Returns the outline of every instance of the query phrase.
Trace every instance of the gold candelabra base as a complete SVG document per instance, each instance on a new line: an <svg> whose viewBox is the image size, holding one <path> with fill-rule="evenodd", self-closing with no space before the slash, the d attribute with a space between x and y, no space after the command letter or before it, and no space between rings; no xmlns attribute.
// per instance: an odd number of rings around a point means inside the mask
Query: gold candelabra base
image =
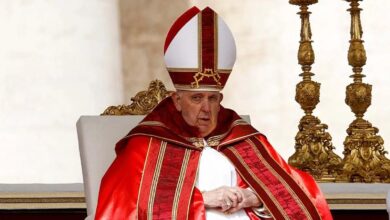
<svg viewBox="0 0 390 220"><path fill-rule="evenodd" d="M327 125L322 123L318 118L311 115L305 115L300 121L299 126L299 130L295 138L296 142L295 148L296 152L288 159L288 163L291 165L309 173L319 182L334 182L341 170L341 158L333 152L334 148L331 141L331 135L326 131Z"/></svg>
<svg viewBox="0 0 390 220"><path fill-rule="evenodd" d="M385 157L386 152L383 146L384 142L381 136L378 135L379 128L373 127L371 123L361 117L359 117L352 122L347 130L348 135L344 142L344 155L342 172L338 177L336 181L339 182L359 182L372 183L377 182L390 183L390 160Z"/></svg>

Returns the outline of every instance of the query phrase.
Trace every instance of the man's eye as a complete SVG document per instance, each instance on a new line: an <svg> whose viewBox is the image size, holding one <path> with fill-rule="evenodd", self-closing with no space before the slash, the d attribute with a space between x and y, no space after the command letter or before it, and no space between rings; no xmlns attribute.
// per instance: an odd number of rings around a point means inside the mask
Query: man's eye
<svg viewBox="0 0 390 220"><path fill-rule="evenodd" d="M219 99L215 96L211 96L210 98L209 96L209 101L214 102L218 100Z"/></svg>
<svg viewBox="0 0 390 220"><path fill-rule="evenodd" d="M200 96L193 96L192 99L193 101L197 102L201 101L202 97Z"/></svg>

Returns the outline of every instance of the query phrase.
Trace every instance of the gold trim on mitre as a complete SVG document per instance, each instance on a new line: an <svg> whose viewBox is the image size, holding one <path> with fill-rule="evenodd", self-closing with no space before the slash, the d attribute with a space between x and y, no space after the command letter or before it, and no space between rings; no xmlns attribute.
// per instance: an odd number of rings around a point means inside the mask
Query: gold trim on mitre
<svg viewBox="0 0 390 220"><path fill-rule="evenodd" d="M232 69L218 69L218 71L217 69L218 73L229 74L232 72Z"/></svg>
<svg viewBox="0 0 390 220"><path fill-rule="evenodd" d="M181 68L180 67L178 68L167 68L168 72L197 72L200 70L197 68L183 68L185 67Z"/></svg>
<svg viewBox="0 0 390 220"><path fill-rule="evenodd" d="M219 44L218 39L218 17L217 13L214 13L214 71L217 71L218 69L218 48Z"/></svg>
<svg viewBox="0 0 390 220"><path fill-rule="evenodd" d="M190 86L192 85L182 84L174 84L174 87L178 90L195 91L220 91L224 88L222 86L212 85L199 85L199 87L198 88L194 88Z"/></svg>
<svg viewBox="0 0 390 220"><path fill-rule="evenodd" d="M186 67L171 68L169 67L167 68L168 72L177 73L175 72L192 73L190 72L195 73L199 72L199 69L195 68L184 68ZM224 74L230 74L232 71L232 69L217 69L217 71L220 75L221 73Z"/></svg>
<svg viewBox="0 0 390 220"><path fill-rule="evenodd" d="M202 13L198 13L198 70L196 71L201 71L203 67L202 64Z"/></svg>

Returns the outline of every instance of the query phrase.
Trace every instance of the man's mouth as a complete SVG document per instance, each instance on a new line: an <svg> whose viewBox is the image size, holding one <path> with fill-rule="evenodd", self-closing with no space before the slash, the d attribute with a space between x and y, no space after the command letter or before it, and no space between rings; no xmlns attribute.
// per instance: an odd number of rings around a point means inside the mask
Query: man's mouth
<svg viewBox="0 0 390 220"><path fill-rule="evenodd" d="M200 118L198 119L202 122L208 123L210 120L210 118Z"/></svg>

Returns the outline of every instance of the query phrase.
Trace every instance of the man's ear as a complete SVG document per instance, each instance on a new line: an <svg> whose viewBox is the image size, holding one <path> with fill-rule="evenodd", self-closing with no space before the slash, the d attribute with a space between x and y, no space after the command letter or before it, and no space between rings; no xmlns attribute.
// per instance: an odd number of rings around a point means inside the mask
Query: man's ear
<svg viewBox="0 0 390 220"><path fill-rule="evenodd" d="M221 92L220 94L220 104L222 102L223 98L223 94Z"/></svg>
<svg viewBox="0 0 390 220"><path fill-rule="evenodd" d="M181 98L179 94L177 93L179 92L173 92L171 96L174 104L178 112L179 111L180 113L181 109L181 106L179 102L180 102L180 98Z"/></svg>

